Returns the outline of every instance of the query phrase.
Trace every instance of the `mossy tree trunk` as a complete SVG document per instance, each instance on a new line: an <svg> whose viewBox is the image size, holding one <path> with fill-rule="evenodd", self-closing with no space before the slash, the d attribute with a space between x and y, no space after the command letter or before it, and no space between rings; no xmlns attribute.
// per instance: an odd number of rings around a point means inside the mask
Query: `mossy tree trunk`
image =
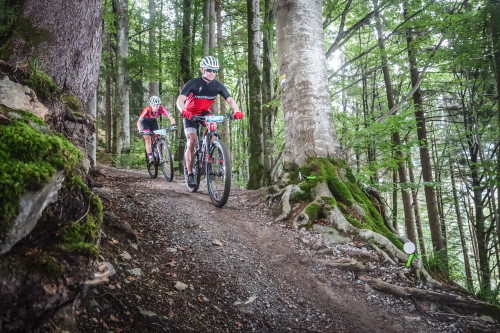
<svg viewBox="0 0 500 333"><path fill-rule="evenodd" d="M28 62L47 73L61 89L67 89L85 104L92 98L97 86L101 53L101 34L102 28L101 11L102 1L98 0L77 1L55 0L25 0L16 22L10 47L12 51L9 58L9 62L21 65Z"/></svg>

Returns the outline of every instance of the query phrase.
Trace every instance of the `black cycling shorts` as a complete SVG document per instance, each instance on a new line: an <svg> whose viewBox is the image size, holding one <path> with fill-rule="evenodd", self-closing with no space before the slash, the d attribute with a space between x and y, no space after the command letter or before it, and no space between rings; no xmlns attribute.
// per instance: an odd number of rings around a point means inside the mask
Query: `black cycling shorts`
<svg viewBox="0 0 500 333"><path fill-rule="evenodd" d="M200 124L204 122L196 120L189 120L185 118L183 118L184 129L185 128L193 128L198 129ZM211 112L207 111L203 111L201 114L202 116L206 116L211 115Z"/></svg>
<svg viewBox="0 0 500 333"><path fill-rule="evenodd" d="M156 118L144 118L142 122L142 128L143 130L147 130L154 131L159 129L159 127L158 122Z"/></svg>

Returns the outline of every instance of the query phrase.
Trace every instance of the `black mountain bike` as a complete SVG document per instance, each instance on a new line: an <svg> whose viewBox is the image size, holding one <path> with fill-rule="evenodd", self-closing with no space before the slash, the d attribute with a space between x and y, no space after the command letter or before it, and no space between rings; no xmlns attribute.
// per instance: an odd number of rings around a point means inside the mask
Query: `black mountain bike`
<svg viewBox="0 0 500 333"><path fill-rule="evenodd" d="M154 159L151 161L149 161L146 150L145 152L146 164L148 172L151 178L157 178L159 166L161 166L163 175L167 181L172 182L174 174L173 162L167 139L166 138L167 133L172 131L172 129L160 129L150 132L142 132L139 134L151 136L152 144L152 151Z"/></svg>
<svg viewBox="0 0 500 333"><path fill-rule="evenodd" d="M215 124L223 122L226 119L231 119L230 117L218 115L204 116L200 116L194 115L191 120L206 121L206 129L203 136L198 135L200 131L198 127L196 143L193 160L192 172L197 185L189 186L187 179L188 178L187 165L183 160L186 185L189 192L196 192L200 185L202 175L206 176L207 186L209 195L213 204L218 207L223 207L226 203L229 197L231 182L231 166L229 154L227 148L220 139L220 135L217 133Z"/></svg>

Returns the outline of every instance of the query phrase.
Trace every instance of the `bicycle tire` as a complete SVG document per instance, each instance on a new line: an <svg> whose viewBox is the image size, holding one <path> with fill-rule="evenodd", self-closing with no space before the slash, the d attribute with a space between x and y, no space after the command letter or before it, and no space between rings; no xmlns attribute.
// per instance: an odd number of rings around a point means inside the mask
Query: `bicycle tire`
<svg viewBox="0 0 500 333"><path fill-rule="evenodd" d="M184 157L184 160L183 158L184 171L184 175L186 186L189 192L193 193L197 191L199 187L201 178L201 175L198 158L196 152L193 157L193 161L192 172L194 175L196 181L196 185L192 186L191 187L188 183L188 178L187 165ZM186 148L185 146L184 153L186 153L187 146Z"/></svg>
<svg viewBox="0 0 500 333"><path fill-rule="evenodd" d="M209 152L210 160L207 161L206 166L207 189L212 202L215 206L221 208L226 204L229 197L231 184L231 164L228 151L225 145L220 140L214 140L210 146Z"/></svg>
<svg viewBox="0 0 500 333"><path fill-rule="evenodd" d="M174 172L173 166L173 162L170 149L168 144L165 140L161 139L158 144L158 149L160 161L159 160L162 170L162 172L165 178L169 183L173 180Z"/></svg>
<svg viewBox="0 0 500 333"><path fill-rule="evenodd" d="M149 159L148 158L146 150L145 153L145 157L147 169L149 174L152 179L156 178L158 174L158 166L154 161L150 163Z"/></svg>

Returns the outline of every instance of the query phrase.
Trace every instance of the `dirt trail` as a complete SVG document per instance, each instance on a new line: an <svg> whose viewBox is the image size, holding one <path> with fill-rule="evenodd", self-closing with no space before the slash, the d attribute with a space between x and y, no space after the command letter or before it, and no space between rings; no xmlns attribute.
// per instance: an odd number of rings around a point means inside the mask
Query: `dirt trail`
<svg viewBox="0 0 500 333"><path fill-rule="evenodd" d="M377 292L356 278L356 271L334 269L327 263L340 257L348 258L345 253L356 251L367 253L364 262L365 272L400 284L401 268L383 264L365 245L354 240L346 244L331 244L315 233L293 230L286 224L273 222L272 214L258 201L261 193L233 188L228 204L222 210L212 205L203 185L198 193L188 193L182 179L177 178L169 184L162 178L150 179L145 171L121 170L101 166L94 191L103 199L105 219L101 241L101 260L110 263L116 272L106 283L90 288L76 309L77 316L72 328L85 332L323 332L461 332L462 326L460 317L438 315L411 300L397 298Z"/></svg>

